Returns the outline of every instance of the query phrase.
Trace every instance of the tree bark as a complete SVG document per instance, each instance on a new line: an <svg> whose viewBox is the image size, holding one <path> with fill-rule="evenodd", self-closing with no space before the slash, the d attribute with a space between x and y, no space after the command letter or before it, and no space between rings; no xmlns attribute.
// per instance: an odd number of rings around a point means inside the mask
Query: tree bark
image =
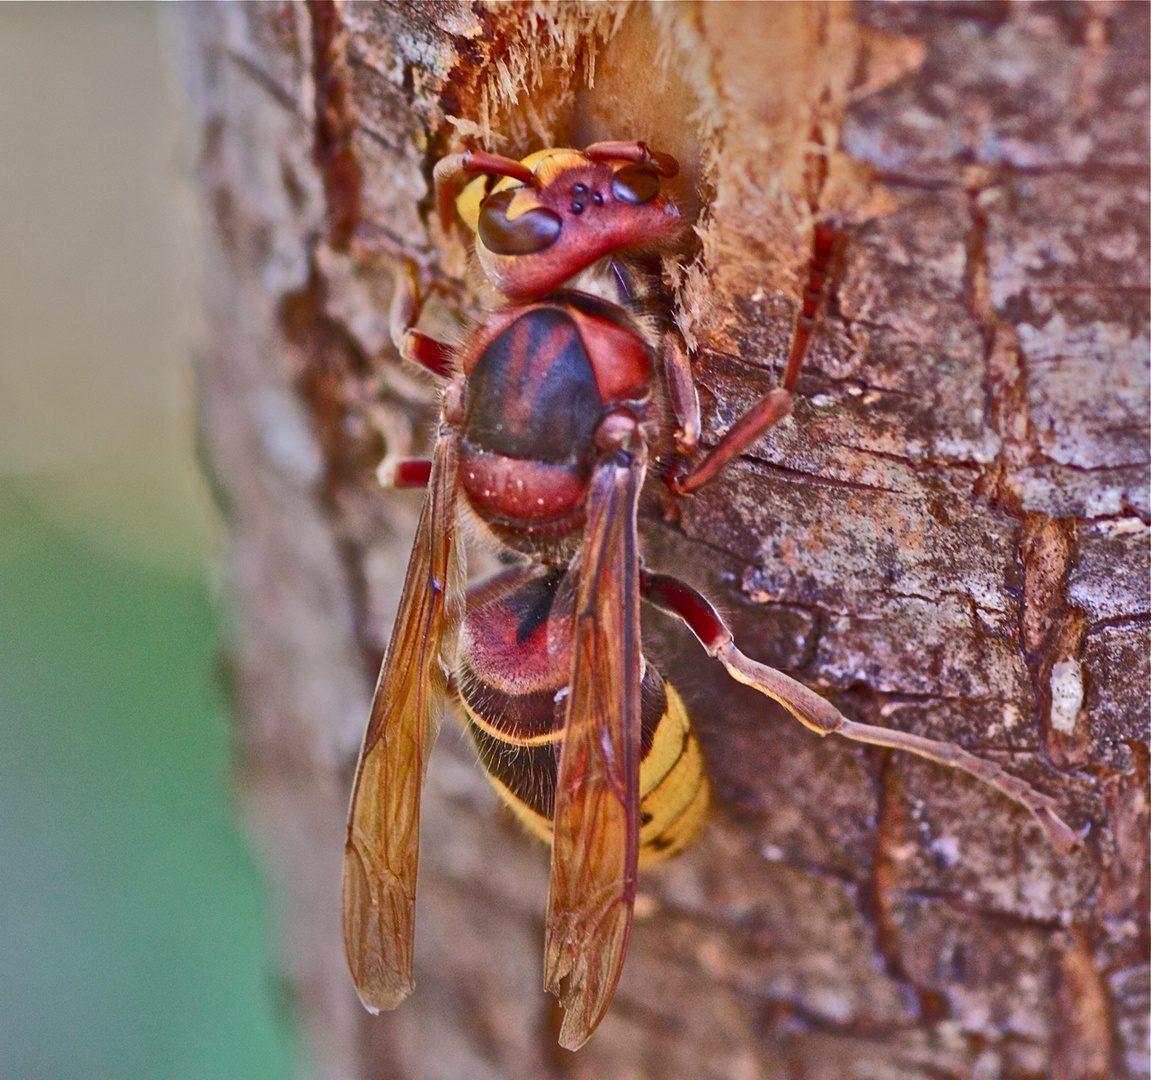
<svg viewBox="0 0 1151 1080"><path fill-rule="evenodd" d="M227 572L243 803L271 870L287 982L318 1077L991 1078L1081 1080L1148 1076L1148 257L1148 9L1140 4L347 4L313 2L185 8L185 72L196 123L206 322L199 372L204 443L231 524ZM432 165L467 145L512 155L601 138L641 139L682 161L677 200L695 228L664 270L670 305L693 359L709 443L779 377L819 218L841 222L847 242L801 378L795 414L697 495L643 521L648 562L685 576L721 604L745 653L794 673L854 718L962 743L1054 795L1084 842L1071 856L1054 853L1025 813L978 782L916 759L813 736L725 675L677 626L645 614L646 646L692 706L716 797L709 827L688 855L641 878L636 927L617 999L589 1046L574 1056L556 1048L557 1013L540 989L547 855L501 813L459 732L446 728L432 758L423 815L415 994L395 1014L373 1019L361 1010L345 970L338 924L343 822L352 769L411 542L419 497L380 490L373 473L383 454L427 446L433 389L399 364L386 333L392 269L406 257L468 316L480 311L460 235L444 236L431 210ZM431 316L460 334L446 301Z"/></svg>

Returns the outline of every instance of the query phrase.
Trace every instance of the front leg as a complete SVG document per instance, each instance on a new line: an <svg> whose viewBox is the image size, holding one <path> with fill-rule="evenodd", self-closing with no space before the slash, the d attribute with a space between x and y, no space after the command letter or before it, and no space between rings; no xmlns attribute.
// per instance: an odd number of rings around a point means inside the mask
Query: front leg
<svg viewBox="0 0 1151 1080"><path fill-rule="evenodd" d="M793 392L819 310L842 255L846 235L837 222L826 220L815 224L812 253L800 308L796 316L782 388L771 390L744 414L686 475L672 476L668 483L677 494L690 494L710 481L734 458L745 451L790 412ZM691 381L690 363L674 342L665 346L665 366L674 409L679 425L676 435L676 448L685 453L693 449L700 430L698 398L692 383L689 393L685 386Z"/></svg>
<svg viewBox="0 0 1151 1080"><path fill-rule="evenodd" d="M842 227L834 218L817 222L814 228L812 256L808 268L808 279L804 289L801 307L797 314L783 384L784 390L793 391L821 303L828 291L829 284L838 274L837 264L841 263L846 237Z"/></svg>
<svg viewBox="0 0 1151 1080"><path fill-rule="evenodd" d="M787 389L776 389L771 391L740 417L728 431L692 470L682 477L672 476L670 483L676 494L690 494L714 478L730 461L756 442L767 430L789 414L792 404L792 395Z"/></svg>
<svg viewBox="0 0 1151 1080"><path fill-rule="evenodd" d="M735 457L755 442L771 427L789 413L792 401L790 391L777 389L771 391L741 417L686 475L672 474L667 482L676 494L690 494L711 480ZM672 407L677 423L674 439L677 450L684 454L689 453L697 446L701 428L699 400L688 357L673 334L667 333L664 342L664 370Z"/></svg>
<svg viewBox="0 0 1151 1080"><path fill-rule="evenodd" d="M697 446L701 430L701 420L698 394L688 358L675 334L668 332L664 339L664 369L672 408L677 421L677 427L674 436L676 447L682 454L690 453Z"/></svg>
<svg viewBox="0 0 1151 1080"><path fill-rule="evenodd" d="M734 458L748 449L771 428L790 413L793 401L790 384L770 391L740 417L719 440L695 465L684 473L672 472L667 481L673 493L680 495L691 494L715 478ZM697 445L701 429L699 400L688 358L672 335L665 337L664 367L671 403L678 424L674 437L676 447L682 454L690 453Z"/></svg>
<svg viewBox="0 0 1151 1080"><path fill-rule="evenodd" d="M452 347L415 329L425 298L420 296L415 265L411 260L406 260L404 266L396 271L393 297L389 312L389 329L391 338L402 358L418 364L439 378L450 378L453 373L453 359L455 351Z"/></svg>

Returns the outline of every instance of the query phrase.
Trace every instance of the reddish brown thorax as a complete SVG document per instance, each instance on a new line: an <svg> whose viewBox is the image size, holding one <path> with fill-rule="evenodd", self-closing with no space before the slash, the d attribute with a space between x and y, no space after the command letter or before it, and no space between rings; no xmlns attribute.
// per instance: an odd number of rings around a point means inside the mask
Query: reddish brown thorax
<svg viewBox="0 0 1151 1080"><path fill-rule="evenodd" d="M607 428L618 441L625 428L635 433L643 423L654 423L655 359L645 338L622 309L586 294L558 293L542 302L499 309L484 321L461 358L467 389L461 440L460 479L466 498L481 518L514 548L536 550L580 531L588 482Z"/></svg>

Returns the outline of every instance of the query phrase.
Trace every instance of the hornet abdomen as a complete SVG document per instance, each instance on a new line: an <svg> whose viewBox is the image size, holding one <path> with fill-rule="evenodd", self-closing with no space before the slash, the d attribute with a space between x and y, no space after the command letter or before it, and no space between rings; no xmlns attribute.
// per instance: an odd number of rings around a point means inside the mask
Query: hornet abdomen
<svg viewBox="0 0 1151 1080"><path fill-rule="evenodd" d="M456 676L467 728L494 789L532 833L550 842L558 758L564 734L565 698L570 677L572 617L562 598L563 572L552 571L517 586L467 613L461 634ZM650 663L645 663L641 694L640 865L671 856L689 843L701 827L709 798L702 754L681 696Z"/></svg>

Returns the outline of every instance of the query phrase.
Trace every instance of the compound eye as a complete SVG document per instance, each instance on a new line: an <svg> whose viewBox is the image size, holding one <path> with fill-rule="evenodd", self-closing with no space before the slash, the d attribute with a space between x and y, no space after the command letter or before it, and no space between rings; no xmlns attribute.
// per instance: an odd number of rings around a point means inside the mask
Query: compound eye
<svg viewBox="0 0 1151 1080"><path fill-rule="evenodd" d="M641 205L651 202L660 192L660 182L658 174L651 166L644 164L631 164L622 168L614 174L612 185L613 194L617 200L632 205Z"/></svg>
<svg viewBox="0 0 1151 1080"><path fill-rule="evenodd" d="M558 237L562 227L561 218L551 211L543 208L532 209L509 221L507 215L509 204L516 193L514 189L495 193L487 197L482 204L478 221L478 234L483 245L491 252L502 255L519 255L535 253L547 249Z"/></svg>

